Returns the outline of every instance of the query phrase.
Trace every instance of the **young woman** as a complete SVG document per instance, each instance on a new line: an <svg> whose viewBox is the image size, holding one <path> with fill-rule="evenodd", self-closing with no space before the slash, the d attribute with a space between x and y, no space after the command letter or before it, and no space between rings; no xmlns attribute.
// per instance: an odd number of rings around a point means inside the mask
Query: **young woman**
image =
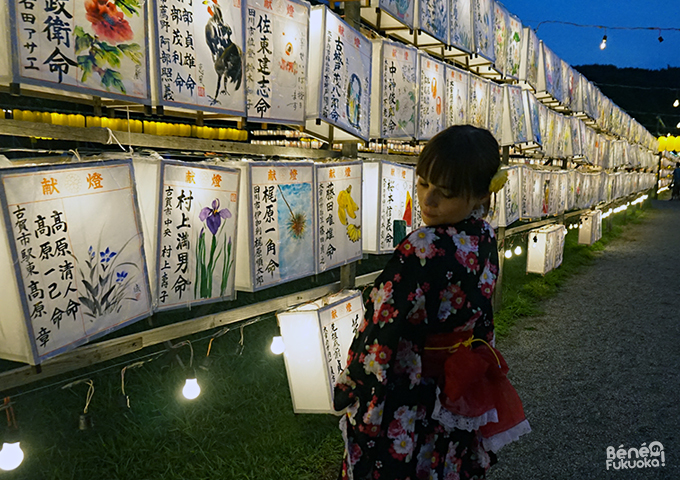
<svg viewBox="0 0 680 480"><path fill-rule="evenodd" d="M495 459L495 450L529 430L519 399L505 377L507 366L492 345L494 341L492 298L498 267L497 246L493 229L482 219L489 205L491 181L500 170L499 145L488 131L470 126L453 126L438 134L424 147L417 164L417 194L425 226L413 232L402 241L376 282L367 301L365 317L350 348L348 363L335 388L335 410L346 410L341 420L346 449L340 478L396 480L435 479L439 480L482 479Z"/></svg>

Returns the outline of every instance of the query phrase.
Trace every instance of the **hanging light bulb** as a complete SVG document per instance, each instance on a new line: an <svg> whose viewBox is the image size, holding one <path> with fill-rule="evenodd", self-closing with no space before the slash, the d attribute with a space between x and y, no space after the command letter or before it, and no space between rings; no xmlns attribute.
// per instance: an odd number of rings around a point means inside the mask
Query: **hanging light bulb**
<svg viewBox="0 0 680 480"><path fill-rule="evenodd" d="M272 352L273 353L277 355L281 354L283 353L285 349L285 345L281 336L274 336L270 348Z"/></svg>
<svg viewBox="0 0 680 480"><path fill-rule="evenodd" d="M522 250L521 246L517 246L514 250L514 254L518 256L522 254Z"/></svg>
<svg viewBox="0 0 680 480"><path fill-rule="evenodd" d="M607 37L606 33L603 37L600 45L600 49L603 50L606 48L607 44Z"/></svg>
<svg viewBox="0 0 680 480"><path fill-rule="evenodd" d="M673 103L673 107L674 107L678 108L676 107L680 106L680 99L677 99L677 97Z"/></svg>
<svg viewBox="0 0 680 480"><path fill-rule="evenodd" d="M24 453L20 447L20 442L18 441L12 443L3 443L2 449L0 449L0 469L7 471L16 469L22 462L24 458Z"/></svg>
<svg viewBox="0 0 680 480"><path fill-rule="evenodd" d="M187 378L184 386L182 392L184 397L189 400L193 400L199 396L201 390L196 378Z"/></svg>
<svg viewBox="0 0 680 480"><path fill-rule="evenodd" d="M510 259L512 256L512 250L508 249L509 250L506 250L504 255L506 259Z"/></svg>
<svg viewBox="0 0 680 480"><path fill-rule="evenodd" d="M677 123L676 128L680 129L680 122L678 122L678 125Z"/></svg>

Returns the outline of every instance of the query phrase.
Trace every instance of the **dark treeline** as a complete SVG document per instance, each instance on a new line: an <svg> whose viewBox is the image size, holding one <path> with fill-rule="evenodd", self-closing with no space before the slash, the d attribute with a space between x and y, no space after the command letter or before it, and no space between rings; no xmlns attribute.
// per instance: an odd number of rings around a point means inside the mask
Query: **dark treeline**
<svg viewBox="0 0 680 480"><path fill-rule="evenodd" d="M650 70L635 68L621 68L611 65L583 65L574 67L601 90L610 99L639 122L654 135L663 135L669 133L673 135L680 135L680 130L676 126L680 120L680 107L673 107L673 103L676 99L680 99L680 68L669 67L659 70Z"/></svg>

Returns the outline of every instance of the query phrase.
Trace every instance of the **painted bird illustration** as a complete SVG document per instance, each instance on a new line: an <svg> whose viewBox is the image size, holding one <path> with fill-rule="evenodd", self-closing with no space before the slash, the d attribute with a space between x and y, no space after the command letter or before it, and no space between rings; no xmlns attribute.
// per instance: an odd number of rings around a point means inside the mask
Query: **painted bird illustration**
<svg viewBox="0 0 680 480"><path fill-rule="evenodd" d="M217 85L214 98L211 98L212 104L220 103L218 99L221 87L223 86L223 93L229 94L227 87L228 82L235 84L235 90L240 89L242 78L242 52L239 46L232 42L231 37L233 32L231 27L226 23L220 6L217 0L206 0L202 3L208 5L208 11L210 18L205 28L205 34L206 42L211 52L215 71L217 74Z"/></svg>

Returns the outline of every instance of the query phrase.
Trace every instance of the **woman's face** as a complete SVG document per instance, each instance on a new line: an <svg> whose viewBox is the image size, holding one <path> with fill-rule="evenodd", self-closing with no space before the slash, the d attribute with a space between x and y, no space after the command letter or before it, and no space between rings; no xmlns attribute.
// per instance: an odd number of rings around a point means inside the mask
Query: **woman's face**
<svg viewBox="0 0 680 480"><path fill-rule="evenodd" d="M443 224L454 224L467 218L473 210L483 204L485 199L457 197L453 196L446 188L438 186L419 176L417 178L417 193L423 221L427 226L431 226Z"/></svg>

